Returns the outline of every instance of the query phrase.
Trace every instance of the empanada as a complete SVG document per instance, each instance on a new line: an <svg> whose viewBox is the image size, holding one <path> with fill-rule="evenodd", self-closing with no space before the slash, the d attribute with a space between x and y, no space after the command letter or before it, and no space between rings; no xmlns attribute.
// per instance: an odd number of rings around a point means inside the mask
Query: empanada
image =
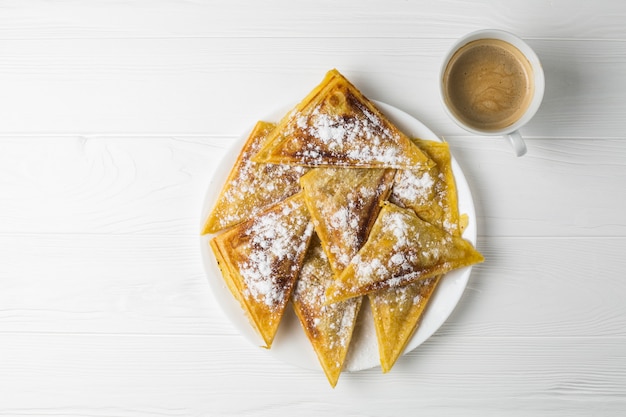
<svg viewBox="0 0 626 417"><path fill-rule="evenodd" d="M433 293L442 275L401 286L377 291L368 295L376 332L378 345L381 368L384 373L389 372L404 350L408 342L416 330Z"/></svg>
<svg viewBox="0 0 626 417"><path fill-rule="evenodd" d="M381 168L415 168L432 166L432 161L404 134L383 115L361 92L336 70L330 70L320 84L302 101L282 119L276 128L269 136L267 142L254 158L257 162L293 164L311 166L335 166Z"/></svg>
<svg viewBox="0 0 626 417"><path fill-rule="evenodd" d="M307 254L292 296L294 310L307 336L315 351L330 384L335 387L346 359L356 320L361 305L362 297L353 298L349 300L327 305L325 301L325 291L334 278L326 255L318 239L315 234Z"/></svg>
<svg viewBox="0 0 626 417"><path fill-rule="evenodd" d="M328 304L366 294L378 290L400 286L442 274L457 268L471 265L483 261L482 255L466 240L450 234L439 228L420 219L412 210L401 208L391 203L385 202L380 212L367 241L340 276L326 292Z"/></svg>
<svg viewBox="0 0 626 417"><path fill-rule="evenodd" d="M444 229L450 233L454 233L458 231L459 216L457 191L451 165L451 157L448 144L444 142L439 142L416 139L412 140L435 162L434 166L426 170L398 170L389 200L395 204L405 208L410 208L422 219Z"/></svg>
<svg viewBox="0 0 626 417"><path fill-rule="evenodd" d="M202 234L217 232L251 218L273 205L300 191L298 179L308 170L304 167L275 164L264 164L251 161L252 156L256 154L269 134L276 126L271 123L260 121L254 127L242 149L235 164L231 170L215 204L205 223Z"/></svg>
<svg viewBox="0 0 626 417"><path fill-rule="evenodd" d="M239 301L254 327L262 337L267 348L270 348L299 272L311 237L314 229L301 192L298 193L255 217L228 230L212 239L210 243L225 281L235 298Z"/></svg>
<svg viewBox="0 0 626 417"><path fill-rule="evenodd" d="M372 226L380 209L380 204L389 194L393 181L395 170L391 169L356 169L334 168L314 168L300 179L304 194L306 203L322 245L327 254L331 267L335 274L339 275L365 242Z"/></svg>
<svg viewBox="0 0 626 417"><path fill-rule="evenodd" d="M454 235L460 235L458 205L456 187L451 165L451 158L447 143L414 139L418 145L437 165L426 171L399 171L396 175L391 195L389 200L401 206L411 208L422 219ZM398 287L371 292L368 296L377 335L381 367L383 372L388 372L402 353L408 342L418 327L427 306L442 276L437 276Z"/></svg>

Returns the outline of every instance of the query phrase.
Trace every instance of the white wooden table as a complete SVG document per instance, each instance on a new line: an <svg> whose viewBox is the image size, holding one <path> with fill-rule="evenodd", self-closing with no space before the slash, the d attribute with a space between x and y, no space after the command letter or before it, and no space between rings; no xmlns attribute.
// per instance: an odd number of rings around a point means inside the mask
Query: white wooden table
<svg viewBox="0 0 626 417"><path fill-rule="evenodd" d="M346 416L623 416L626 408L626 3L617 0L441 1L200 1L166 0L85 1L1 0L0 13L0 416L318 416L326 414ZM452 316L432 338L402 359L384 376L378 368L343 375L336 389L331 389L321 371L303 370L283 362L244 340L214 301L200 259L198 232L205 189L227 146L264 114L301 99L334 66L345 74L368 96L407 111L448 141L471 186L478 215L478 247L488 260L473 270L468 287ZM525 128L529 153L517 159L502 138L469 137L446 117L437 96L437 75L442 55L455 39L472 30L489 27L510 30L527 40L543 61L547 84L544 102L535 119Z"/></svg>

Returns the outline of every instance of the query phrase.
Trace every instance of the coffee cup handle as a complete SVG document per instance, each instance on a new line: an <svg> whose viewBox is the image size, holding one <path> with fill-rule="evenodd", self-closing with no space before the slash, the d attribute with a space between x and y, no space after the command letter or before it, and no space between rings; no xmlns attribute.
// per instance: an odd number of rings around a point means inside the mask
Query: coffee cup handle
<svg viewBox="0 0 626 417"><path fill-rule="evenodd" d="M527 152L527 148L525 143L519 131L515 131L510 133L505 136L514 150L517 157L523 156Z"/></svg>

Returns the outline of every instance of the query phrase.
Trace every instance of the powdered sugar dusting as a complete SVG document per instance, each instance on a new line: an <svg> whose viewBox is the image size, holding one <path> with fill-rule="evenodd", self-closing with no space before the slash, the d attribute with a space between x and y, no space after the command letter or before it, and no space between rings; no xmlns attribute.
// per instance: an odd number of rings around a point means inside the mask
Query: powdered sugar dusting
<svg viewBox="0 0 626 417"><path fill-rule="evenodd" d="M339 274L348 264L366 240L371 218L378 210L380 200L388 191L392 181L393 171L382 169L352 169L348 170L340 168L317 168L304 177L302 182L308 203L312 211L316 229L323 238L322 243L329 255L329 261L335 273Z"/></svg>
<svg viewBox="0 0 626 417"><path fill-rule="evenodd" d="M395 275L406 273L410 272L416 260L412 247L419 236L416 231L411 229L405 218L406 214L399 212L388 212L381 216L382 228L379 230L381 235L393 236L393 246L390 255L387 259L374 258L364 262L358 254L353 261L355 268L355 274L359 280L359 284L362 285L372 282L378 282L391 279Z"/></svg>
<svg viewBox="0 0 626 417"><path fill-rule="evenodd" d="M432 158L436 165L426 170L401 170L397 173L389 200L400 207L412 209L420 218L455 235L459 233L458 216L454 179L451 172L450 157L448 147L440 143L432 143L428 141L420 141L420 146L426 154Z"/></svg>
<svg viewBox="0 0 626 417"><path fill-rule="evenodd" d="M300 317L304 319L303 325L313 338L317 339L327 350L342 349L347 349L352 333L356 317L361 300L354 299L326 305L325 291L332 284L334 277L328 262L328 258L318 241L309 249L294 290L294 308L300 310Z"/></svg>
<svg viewBox="0 0 626 417"><path fill-rule="evenodd" d="M429 171L422 171L404 170L399 174L392 191L392 198L402 202L416 202L414 203L432 202L432 199L435 193L435 181L432 177Z"/></svg>
<svg viewBox="0 0 626 417"><path fill-rule="evenodd" d="M245 283L244 295L252 298L270 307L282 305L286 302L285 273L293 276L297 271L290 270L297 266L298 259L305 250L313 229L308 217L302 215L303 201L293 200L285 204L281 212L272 211L254 220L251 227L247 230L246 234L250 239L250 252L248 257L240 266L240 273ZM286 265L288 269L284 271Z"/></svg>
<svg viewBox="0 0 626 417"><path fill-rule="evenodd" d="M294 288L294 299L307 305L324 305L325 301L325 295L324 276L333 273L329 271L328 260L326 254L320 245L316 244L311 246L300 271L299 277Z"/></svg>
<svg viewBox="0 0 626 417"><path fill-rule="evenodd" d="M399 208L391 209L391 204L382 211L373 230L374 236L353 259L351 263L354 269L354 282L350 284L355 288L387 288L401 286L419 279L427 271L438 263L450 249L453 243L452 236L433 226L420 220L410 211ZM369 248L376 247L385 247L386 251L370 253ZM441 267L446 268L445 262Z"/></svg>
<svg viewBox="0 0 626 417"><path fill-rule="evenodd" d="M347 92L344 100L350 100L350 104L356 108L355 112L348 114L338 113L327 107L333 107L327 102L322 102L310 111L306 113L292 113L293 123L286 129L285 136L306 138L302 147L297 149L292 149L294 157L302 163L308 165L342 165L359 166L382 165L390 167L406 166L415 163L412 155L407 155L401 144L404 137L368 108L354 98Z"/></svg>
<svg viewBox="0 0 626 417"><path fill-rule="evenodd" d="M280 164L268 164L252 162L251 158L260 150L265 139L275 125L260 122L256 127L243 150L238 162L233 168L233 174L229 178L229 182L225 184L219 200L210 215L217 225L212 229L222 229L256 216L268 207L297 193L300 189L298 179L309 170L305 167Z"/></svg>
<svg viewBox="0 0 626 417"><path fill-rule="evenodd" d="M375 191L362 187L358 190L354 190L347 195L347 206L340 208L331 216L327 226L331 235L340 236L340 239L334 240L327 242L329 250L334 254L337 262L336 268L340 270L344 269L358 250L362 244L361 230L363 223L362 214L359 209L362 205L363 200L371 199Z"/></svg>
<svg viewBox="0 0 626 417"><path fill-rule="evenodd" d="M425 287L430 287L435 282L436 278L432 277L419 282L401 286L393 287L380 293L380 296L376 297L376 302L384 304L390 308L392 312L396 310L397 314L401 314L412 306L417 305L425 301L421 291L420 290Z"/></svg>

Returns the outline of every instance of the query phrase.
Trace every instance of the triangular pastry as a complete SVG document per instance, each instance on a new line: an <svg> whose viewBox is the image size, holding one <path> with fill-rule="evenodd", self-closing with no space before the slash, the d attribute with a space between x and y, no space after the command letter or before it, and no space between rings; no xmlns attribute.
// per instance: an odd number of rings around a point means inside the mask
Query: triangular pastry
<svg viewBox="0 0 626 417"><path fill-rule="evenodd" d="M337 303L325 305L325 290L333 280L333 274L326 255L320 244L319 240L314 235L292 295L292 303L296 314L299 319L307 337L312 345L320 363L330 384L335 387L345 362L356 321L362 298L360 297Z"/></svg>
<svg viewBox="0 0 626 417"><path fill-rule="evenodd" d="M437 227L420 219L412 210L401 208L387 201L383 206L366 242L344 271L326 292L327 302L331 303L366 294L378 290L400 286L442 274L457 268L471 265L483 261L482 255L467 241L460 237L452 235Z"/></svg>
<svg viewBox="0 0 626 417"><path fill-rule="evenodd" d="M449 232L454 233L458 232L459 222L458 201L456 187L451 165L451 157L448 144L444 142L439 142L416 139L412 140L435 162L434 166L426 170L399 170L395 176L394 183L389 200L400 207L412 209L420 218Z"/></svg>
<svg viewBox="0 0 626 417"><path fill-rule="evenodd" d="M437 165L425 171L399 171L396 175L391 195L389 200L399 205L413 209L420 218L454 235L460 235L458 206L455 182L451 166L451 157L447 143L413 139ZM442 276L435 277L415 282L404 286L376 291L368 295L377 336L382 372L388 372L394 365L418 327L427 306Z"/></svg>
<svg viewBox="0 0 626 417"><path fill-rule="evenodd" d="M313 166L327 166L407 168L429 167L433 164L420 149L382 114L361 92L336 70L330 70L320 84L302 101L282 119L276 128L269 136L267 142L254 158L258 162L291 164Z"/></svg>
<svg viewBox="0 0 626 417"><path fill-rule="evenodd" d="M252 325L262 337L267 348L270 348L299 272L313 231L313 226L301 193L298 193L254 218L238 225L213 238L210 243L225 281L231 291L249 317Z"/></svg>
<svg viewBox="0 0 626 417"><path fill-rule="evenodd" d="M334 168L314 168L300 179L306 202L322 246L326 252L332 269L336 275L340 274L364 243L380 209L380 204L389 194L393 181L395 170L391 169L356 169Z"/></svg>
<svg viewBox="0 0 626 417"><path fill-rule="evenodd" d="M237 159L204 226L202 234L217 232L251 218L274 204L283 200L301 190L298 180L308 169L303 167L275 164L264 164L251 161L252 156L258 152L270 132L275 128L275 124L259 121L252 130Z"/></svg>
<svg viewBox="0 0 626 417"><path fill-rule="evenodd" d="M368 295L377 337L381 368L384 373L389 372L404 350L408 342L417 328L427 305L441 278L440 275L402 286L377 291Z"/></svg>

